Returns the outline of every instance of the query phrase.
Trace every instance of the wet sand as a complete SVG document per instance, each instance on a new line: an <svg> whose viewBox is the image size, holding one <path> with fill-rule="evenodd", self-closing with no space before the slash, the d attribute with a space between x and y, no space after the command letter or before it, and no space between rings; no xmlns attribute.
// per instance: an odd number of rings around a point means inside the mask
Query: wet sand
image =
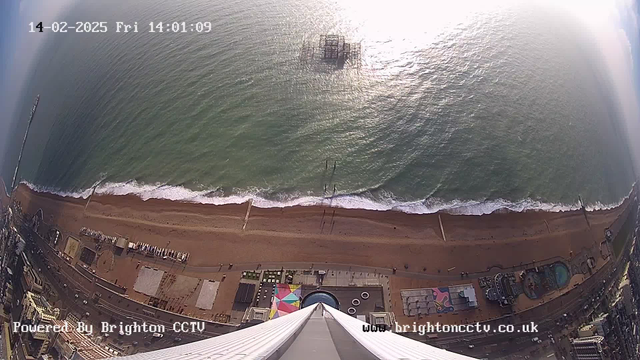
<svg viewBox="0 0 640 360"><path fill-rule="evenodd" d="M248 204L230 205L208 205L159 200L143 200L135 196L95 195L85 212L86 200L34 192L22 184L15 195L25 212L32 214L39 208L43 209L45 222L59 227L65 235L77 234L82 226L102 231L106 234L127 236L131 241L140 241L191 253L189 266L217 266L221 263L297 262L304 261L320 264L324 262L403 269L408 264L408 271L432 274L446 274L449 268L456 267L455 271L480 272L496 266L505 268L525 263L559 257L566 258L582 249L597 246L603 240L604 230L624 211L630 200L615 209L587 213L591 228L580 211L556 213L541 212L505 213L477 216L438 214L414 215L391 211L353 210L318 206L263 209L252 207L246 230L242 228ZM442 238L438 217L442 219L447 241Z"/></svg>

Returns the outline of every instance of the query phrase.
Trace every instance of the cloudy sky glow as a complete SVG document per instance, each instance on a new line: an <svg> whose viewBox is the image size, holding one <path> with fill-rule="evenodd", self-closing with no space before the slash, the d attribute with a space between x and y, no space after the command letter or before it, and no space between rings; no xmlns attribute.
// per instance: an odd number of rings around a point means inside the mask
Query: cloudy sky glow
<svg viewBox="0 0 640 360"><path fill-rule="evenodd" d="M29 33L29 22L35 21L52 22L68 6L75 0L0 0L2 11L0 11L0 157L0 166L5 159L6 148L16 122L20 119L25 119L25 115L21 117L15 113L19 98L26 84L29 72L33 67L40 47L46 40L46 33Z"/></svg>
<svg viewBox="0 0 640 360"><path fill-rule="evenodd" d="M637 175L640 175L640 30L638 20L638 3L633 0L589 1L581 1L575 0L576 4L572 7L586 24L599 47L605 61L609 75L614 85L621 110L629 137L629 142ZM573 0L567 3L573 3Z"/></svg>

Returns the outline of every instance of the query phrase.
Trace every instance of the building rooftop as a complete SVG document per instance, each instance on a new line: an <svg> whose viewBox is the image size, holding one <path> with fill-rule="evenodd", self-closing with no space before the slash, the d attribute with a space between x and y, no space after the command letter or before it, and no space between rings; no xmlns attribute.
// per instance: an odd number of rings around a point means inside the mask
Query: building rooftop
<svg viewBox="0 0 640 360"><path fill-rule="evenodd" d="M578 338L576 339L572 339L572 343L575 344L581 344L594 343L599 343L603 341L604 337L597 335L595 336L591 336Z"/></svg>
<svg viewBox="0 0 640 360"><path fill-rule="evenodd" d="M25 294L26 300L32 302L38 311L45 315L50 317L54 317L54 314L49 303L42 296L29 291Z"/></svg>
<svg viewBox="0 0 640 360"><path fill-rule="evenodd" d="M80 333L72 323L68 323L69 332L60 332L59 335L61 341L74 347L78 355L80 355L82 359L88 360L101 359L112 357L114 354L96 343L84 334ZM62 326L66 322L59 320L55 320L52 324Z"/></svg>
<svg viewBox="0 0 640 360"><path fill-rule="evenodd" d="M247 322L255 320L262 321L269 321L270 308L265 308L251 307L246 310L242 320L243 322Z"/></svg>

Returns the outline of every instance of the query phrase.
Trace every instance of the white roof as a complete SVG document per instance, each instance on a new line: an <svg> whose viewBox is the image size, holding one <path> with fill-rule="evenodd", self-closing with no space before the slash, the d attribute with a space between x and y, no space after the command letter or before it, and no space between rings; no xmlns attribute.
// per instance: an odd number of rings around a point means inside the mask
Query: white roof
<svg viewBox="0 0 640 360"><path fill-rule="evenodd" d="M321 318L334 320L357 342L378 359L393 360L468 360L472 358L450 352L389 332L373 332L365 333L362 326L366 323L330 307L322 304L316 304L287 315L247 328L209 339L165 349L116 358L120 360L150 360L179 359L183 360L210 359L234 359L238 360L261 359L279 359L287 352L289 340L293 340L294 345L299 340L304 347L306 341L315 341L308 346L317 348L318 342L334 341L332 337L327 330L323 338L311 337L301 337L300 335L309 323L312 313L321 305L325 311ZM313 354L308 354L310 359Z"/></svg>

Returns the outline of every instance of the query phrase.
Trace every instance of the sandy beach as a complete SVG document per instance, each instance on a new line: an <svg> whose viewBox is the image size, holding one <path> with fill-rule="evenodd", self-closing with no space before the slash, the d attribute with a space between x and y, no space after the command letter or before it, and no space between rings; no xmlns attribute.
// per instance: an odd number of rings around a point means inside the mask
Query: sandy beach
<svg viewBox="0 0 640 360"><path fill-rule="evenodd" d="M39 208L43 208L45 223L57 225L66 234L77 234L82 226L113 235L120 234L135 242L140 241L191 253L190 266L216 266L221 263L246 263L306 261L320 264L324 262L403 269L428 274L443 274L454 266L456 271L481 272L493 267L506 267L558 257L568 257L584 248L598 247L603 238L604 230L624 211L629 201L614 209L588 212L590 227L581 211L555 213L541 212L509 213L474 216L440 214L414 215L391 211L356 210L313 206L268 209L252 208L246 228L242 230L248 204L230 205L210 205L176 202L165 200L143 200L135 196L94 196L85 212L86 200L35 192L21 184L16 194L25 212L33 214ZM440 229L440 216L446 236L445 242Z"/></svg>
<svg viewBox="0 0 640 360"><path fill-rule="evenodd" d="M496 213L482 216L438 214L415 215L392 211L359 210L314 206L264 209L252 207L245 226L249 204L209 205L153 199L145 201L136 196L94 195L87 207L87 200L36 192L21 184L14 195L25 212L31 214L42 208L45 222L63 231L63 239L57 248L64 249L69 234L75 236L87 247L94 241L79 234L80 228L87 227L111 235L128 237L131 242L141 242L191 253L187 265L176 265L141 256L117 256L108 248L99 252L95 264L96 275L127 288L127 295L138 302L148 303L149 296L133 290L138 267L145 265L164 270L179 277L180 292L168 285L159 296L168 299L172 307L179 303L187 315L215 321L220 315L238 323L241 316L233 311L234 299L242 269L289 267L327 269L340 265L343 271L369 272L369 276L384 278L387 304L400 323L427 322L431 317L417 318L403 314L402 289L435 287L472 283L478 293L482 291L476 278L500 271L514 271L560 260L568 262L585 256L594 257L596 273L610 262L609 247L603 244L605 228L619 228L635 194L614 209L588 212L586 216L582 211L552 212ZM491 320L506 314L505 309L492 305L483 297L478 297L480 310L439 314L438 321L453 324ZM205 311L194 306L200 285L201 279L222 281L212 310ZM538 300L523 299L514 310L519 313L533 309L573 289L573 285L560 291L553 291ZM585 281L585 277L578 274L572 279L573 283ZM460 278L461 271L470 273L472 277ZM398 268L394 276L392 268ZM443 238L440 221L445 234Z"/></svg>

